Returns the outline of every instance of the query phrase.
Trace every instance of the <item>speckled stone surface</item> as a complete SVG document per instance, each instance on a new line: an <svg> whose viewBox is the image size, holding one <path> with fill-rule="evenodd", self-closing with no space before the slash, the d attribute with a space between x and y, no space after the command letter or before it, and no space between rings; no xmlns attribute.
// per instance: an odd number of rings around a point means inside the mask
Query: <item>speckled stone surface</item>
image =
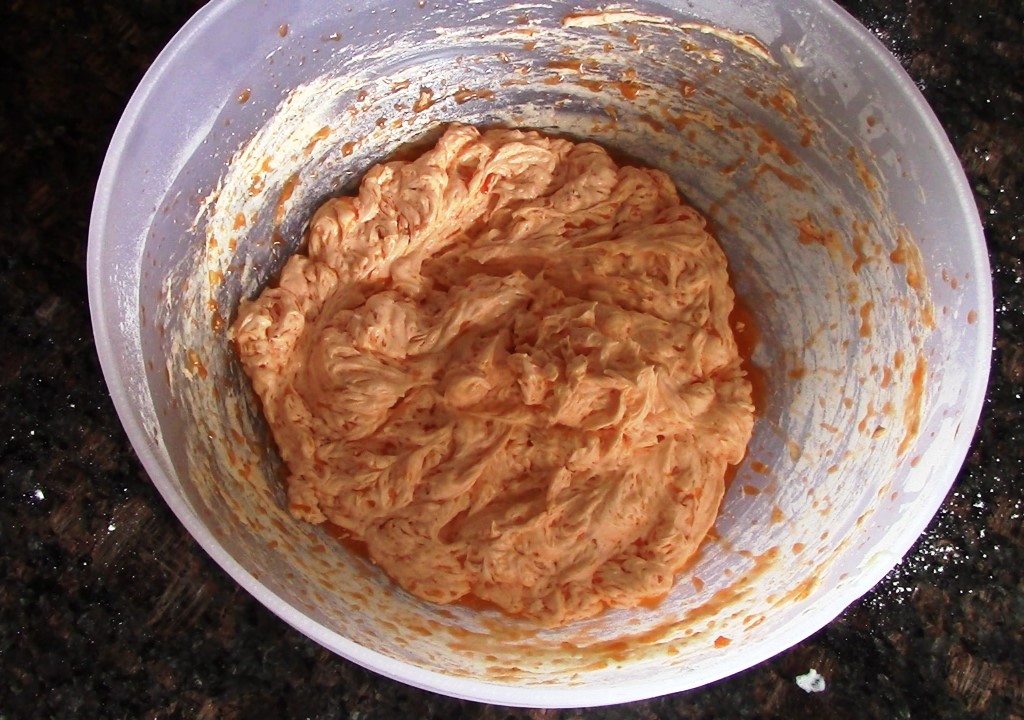
<svg viewBox="0 0 1024 720"><path fill-rule="evenodd" d="M88 219L96 178L113 129L134 87L158 51L201 3L182 0L52 0L45 2L9 0L0 7L0 158L0 232L4 246L0 266L0 472L0 718L416 718L1024 718L1024 197L1024 6L1018 0L914 1L846 0L842 3L894 52L926 95L956 148L972 185L988 237L996 298L995 354L988 398L972 450L948 499L914 550L875 590L814 636L772 660L713 686L646 702L587 710L529 711L458 701L403 686L334 656L277 620L213 563L178 523L145 475L119 424L96 360L86 299L85 260ZM806 694L793 679L814 667L828 683L824 693Z"/></svg>

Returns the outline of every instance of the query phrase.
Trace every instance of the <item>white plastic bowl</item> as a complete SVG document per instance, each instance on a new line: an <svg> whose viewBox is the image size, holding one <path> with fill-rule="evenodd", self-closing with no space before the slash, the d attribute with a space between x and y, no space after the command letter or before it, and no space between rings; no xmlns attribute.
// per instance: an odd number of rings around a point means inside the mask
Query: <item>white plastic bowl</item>
<svg viewBox="0 0 1024 720"><path fill-rule="evenodd" d="M287 622L338 654L400 681L451 695L511 705L558 707L618 703L696 687L754 665L818 630L882 578L921 533L947 493L967 450L982 405L991 347L992 300L984 239L964 176L940 127L907 75L867 31L826 0L644 2L601 16L567 3L352 2L220 0L204 8L176 36L143 79L114 135L99 181L90 229L89 288L98 352L118 413L148 473L191 534L239 583ZM750 450L729 491L713 538L664 603L544 631L492 612L424 604L395 587L376 568L284 512L274 452L224 334L240 297L254 294L298 243L304 221L324 198L350 186L369 164L433 127L452 120L529 125L590 137L669 172L685 195L711 218L761 336L754 361L763 368L765 390Z"/></svg>

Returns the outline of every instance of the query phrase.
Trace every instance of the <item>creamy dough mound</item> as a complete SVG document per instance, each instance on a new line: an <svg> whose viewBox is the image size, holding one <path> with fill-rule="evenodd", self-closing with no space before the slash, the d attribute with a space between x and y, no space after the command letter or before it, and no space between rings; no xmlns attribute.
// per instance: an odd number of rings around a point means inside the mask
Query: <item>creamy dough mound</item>
<svg viewBox="0 0 1024 720"><path fill-rule="evenodd" d="M724 255L697 212L681 202L671 180L660 171L618 166L600 146L505 129L483 132L456 124L417 161L380 163L368 172L356 196L326 201L311 220L306 251L289 258L276 285L241 307L233 329L239 357L253 384L288 472L287 489L292 515L313 523L329 521L367 545L370 557L406 590L427 601L450 603L470 595L551 626L662 596L711 527L722 499L727 465L740 462L753 427L751 392L728 320L734 302Z"/></svg>

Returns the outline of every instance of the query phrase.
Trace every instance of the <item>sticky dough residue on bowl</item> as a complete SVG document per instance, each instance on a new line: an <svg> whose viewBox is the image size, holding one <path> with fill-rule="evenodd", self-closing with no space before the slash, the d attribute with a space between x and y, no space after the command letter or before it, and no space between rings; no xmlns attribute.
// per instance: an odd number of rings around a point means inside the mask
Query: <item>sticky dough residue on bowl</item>
<svg viewBox="0 0 1024 720"><path fill-rule="evenodd" d="M915 488L893 484L899 470L915 463L928 367L927 339L934 320L918 249L886 209L886 189L864 139L845 138L781 78L800 61L798 48L769 48L750 35L630 11L568 15L545 23L542 9L520 7L478 17L476 23L437 31L431 44L384 37L348 52L343 38L294 36L289 41L323 49L320 59L297 49L290 62L320 62L320 73L244 121L218 131L238 148L213 183L182 173L167 201L200 199L187 229L158 217L153 236L186 237L177 267L165 279L155 321L161 327L167 376L151 367L154 382L169 383L168 411L190 418L178 469L193 509L248 572L317 621L362 646L440 672L519 684L575 683L620 673L661 673L716 662L724 648L745 638L755 644L800 616L825 590L848 581L855 571L834 561L850 545L856 546L880 505L901 503ZM322 530L293 520L285 510L276 457L225 335L241 297L252 297L300 243L305 221L325 198L350 190L369 165L454 119L480 125L526 126L588 138L670 173L687 199L708 216L730 260L734 284L750 310L760 336L754 359L764 375L754 439L700 558L659 607L617 612L549 631L488 611L422 604L396 589L376 568L335 543ZM261 100L244 88L224 110L225 121ZM864 115L865 139L885 121L881 112Z"/></svg>

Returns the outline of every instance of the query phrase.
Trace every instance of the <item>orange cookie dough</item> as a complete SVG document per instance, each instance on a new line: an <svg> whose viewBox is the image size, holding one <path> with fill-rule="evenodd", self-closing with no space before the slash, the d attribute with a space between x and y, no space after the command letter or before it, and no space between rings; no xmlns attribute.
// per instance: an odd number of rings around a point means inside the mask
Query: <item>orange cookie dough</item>
<svg viewBox="0 0 1024 720"><path fill-rule="evenodd" d="M734 302L724 255L696 210L682 203L669 177L656 170L618 166L600 146L514 130L479 131L457 124L416 161L383 163L368 171L357 196L328 200L312 218L306 250L288 259L278 283L242 306L232 329L241 363L250 377L288 472L287 487L291 513L312 523L329 521L367 545L370 557L407 591L427 601L449 604L471 595L551 626L662 595L709 530L721 503L727 466L742 460L754 421L750 389L728 320Z"/></svg>

